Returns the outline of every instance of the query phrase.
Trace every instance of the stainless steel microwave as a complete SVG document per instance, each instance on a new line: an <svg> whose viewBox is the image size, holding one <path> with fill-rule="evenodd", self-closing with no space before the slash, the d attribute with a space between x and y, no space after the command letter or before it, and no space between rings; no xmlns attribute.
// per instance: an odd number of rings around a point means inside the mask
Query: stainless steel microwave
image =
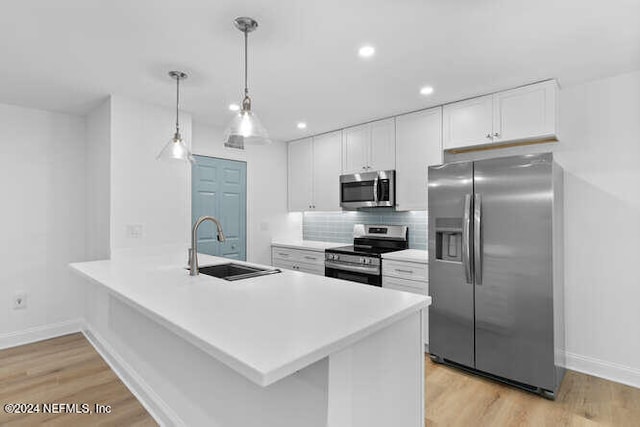
<svg viewBox="0 0 640 427"><path fill-rule="evenodd" d="M340 206L347 209L353 209L363 207L395 207L395 170L382 171L359 173L340 176Z"/></svg>

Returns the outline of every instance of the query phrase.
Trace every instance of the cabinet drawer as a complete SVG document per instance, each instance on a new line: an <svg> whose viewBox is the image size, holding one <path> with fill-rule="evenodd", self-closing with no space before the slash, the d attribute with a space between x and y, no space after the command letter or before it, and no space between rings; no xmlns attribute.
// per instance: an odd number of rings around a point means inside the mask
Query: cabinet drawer
<svg viewBox="0 0 640 427"><path fill-rule="evenodd" d="M404 279L399 278L395 277L383 276L382 283L382 287L387 288L425 295L428 295L428 281L420 281Z"/></svg>
<svg viewBox="0 0 640 427"><path fill-rule="evenodd" d="M272 247L272 261L273 263L276 259L300 262L307 264L321 265L324 269L324 252L310 251L277 247Z"/></svg>
<svg viewBox="0 0 640 427"><path fill-rule="evenodd" d="M399 261L383 260L382 271L383 276L388 276L420 281L428 281L428 264Z"/></svg>
<svg viewBox="0 0 640 427"><path fill-rule="evenodd" d="M295 261L284 260L280 259L274 259L272 263L274 267L296 271L304 272L306 273L324 276L324 265L310 264L303 263Z"/></svg>

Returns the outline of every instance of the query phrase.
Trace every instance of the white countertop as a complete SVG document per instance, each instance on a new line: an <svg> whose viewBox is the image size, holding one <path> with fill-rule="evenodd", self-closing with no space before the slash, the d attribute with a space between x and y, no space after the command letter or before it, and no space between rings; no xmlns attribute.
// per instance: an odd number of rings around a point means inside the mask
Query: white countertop
<svg viewBox="0 0 640 427"><path fill-rule="evenodd" d="M192 277L185 268L185 254L181 251L171 255L133 256L110 260L70 264L72 268L88 278L104 286L116 297L139 310L259 385L267 386L335 352L340 350L430 304L430 297L401 292L293 271L231 282L204 275ZM230 262L229 260L200 254L200 266Z"/></svg>
<svg viewBox="0 0 640 427"><path fill-rule="evenodd" d="M408 249L406 250L398 251L382 254L382 258L391 260L413 262L421 263L425 264L428 263L428 253L426 250Z"/></svg>
<svg viewBox="0 0 640 427"><path fill-rule="evenodd" d="M275 246L288 248L310 250L320 252L324 252L325 248L326 249L349 245L349 243L325 242L321 241L301 240L272 240L272 246Z"/></svg>

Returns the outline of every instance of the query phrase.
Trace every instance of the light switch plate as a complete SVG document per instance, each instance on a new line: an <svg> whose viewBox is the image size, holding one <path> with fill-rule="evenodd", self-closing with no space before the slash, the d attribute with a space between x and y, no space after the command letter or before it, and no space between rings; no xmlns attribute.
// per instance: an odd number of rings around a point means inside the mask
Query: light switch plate
<svg viewBox="0 0 640 427"><path fill-rule="evenodd" d="M126 234L128 238L135 239L139 239L143 237L143 225L141 224L130 224L126 226Z"/></svg>

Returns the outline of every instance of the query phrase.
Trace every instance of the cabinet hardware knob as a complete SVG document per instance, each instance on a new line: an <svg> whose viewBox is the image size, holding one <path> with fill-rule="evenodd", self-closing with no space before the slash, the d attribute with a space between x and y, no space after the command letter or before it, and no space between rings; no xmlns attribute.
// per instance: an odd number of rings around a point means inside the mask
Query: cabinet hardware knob
<svg viewBox="0 0 640 427"><path fill-rule="evenodd" d="M497 132L495 132L494 134L494 138L495 136L496 138L500 136L501 135Z"/></svg>
<svg viewBox="0 0 640 427"><path fill-rule="evenodd" d="M489 132L486 136L486 138L491 139L492 137L490 133Z"/></svg>
<svg viewBox="0 0 640 427"><path fill-rule="evenodd" d="M365 170L366 168L366 166L363 166L362 169Z"/></svg>

